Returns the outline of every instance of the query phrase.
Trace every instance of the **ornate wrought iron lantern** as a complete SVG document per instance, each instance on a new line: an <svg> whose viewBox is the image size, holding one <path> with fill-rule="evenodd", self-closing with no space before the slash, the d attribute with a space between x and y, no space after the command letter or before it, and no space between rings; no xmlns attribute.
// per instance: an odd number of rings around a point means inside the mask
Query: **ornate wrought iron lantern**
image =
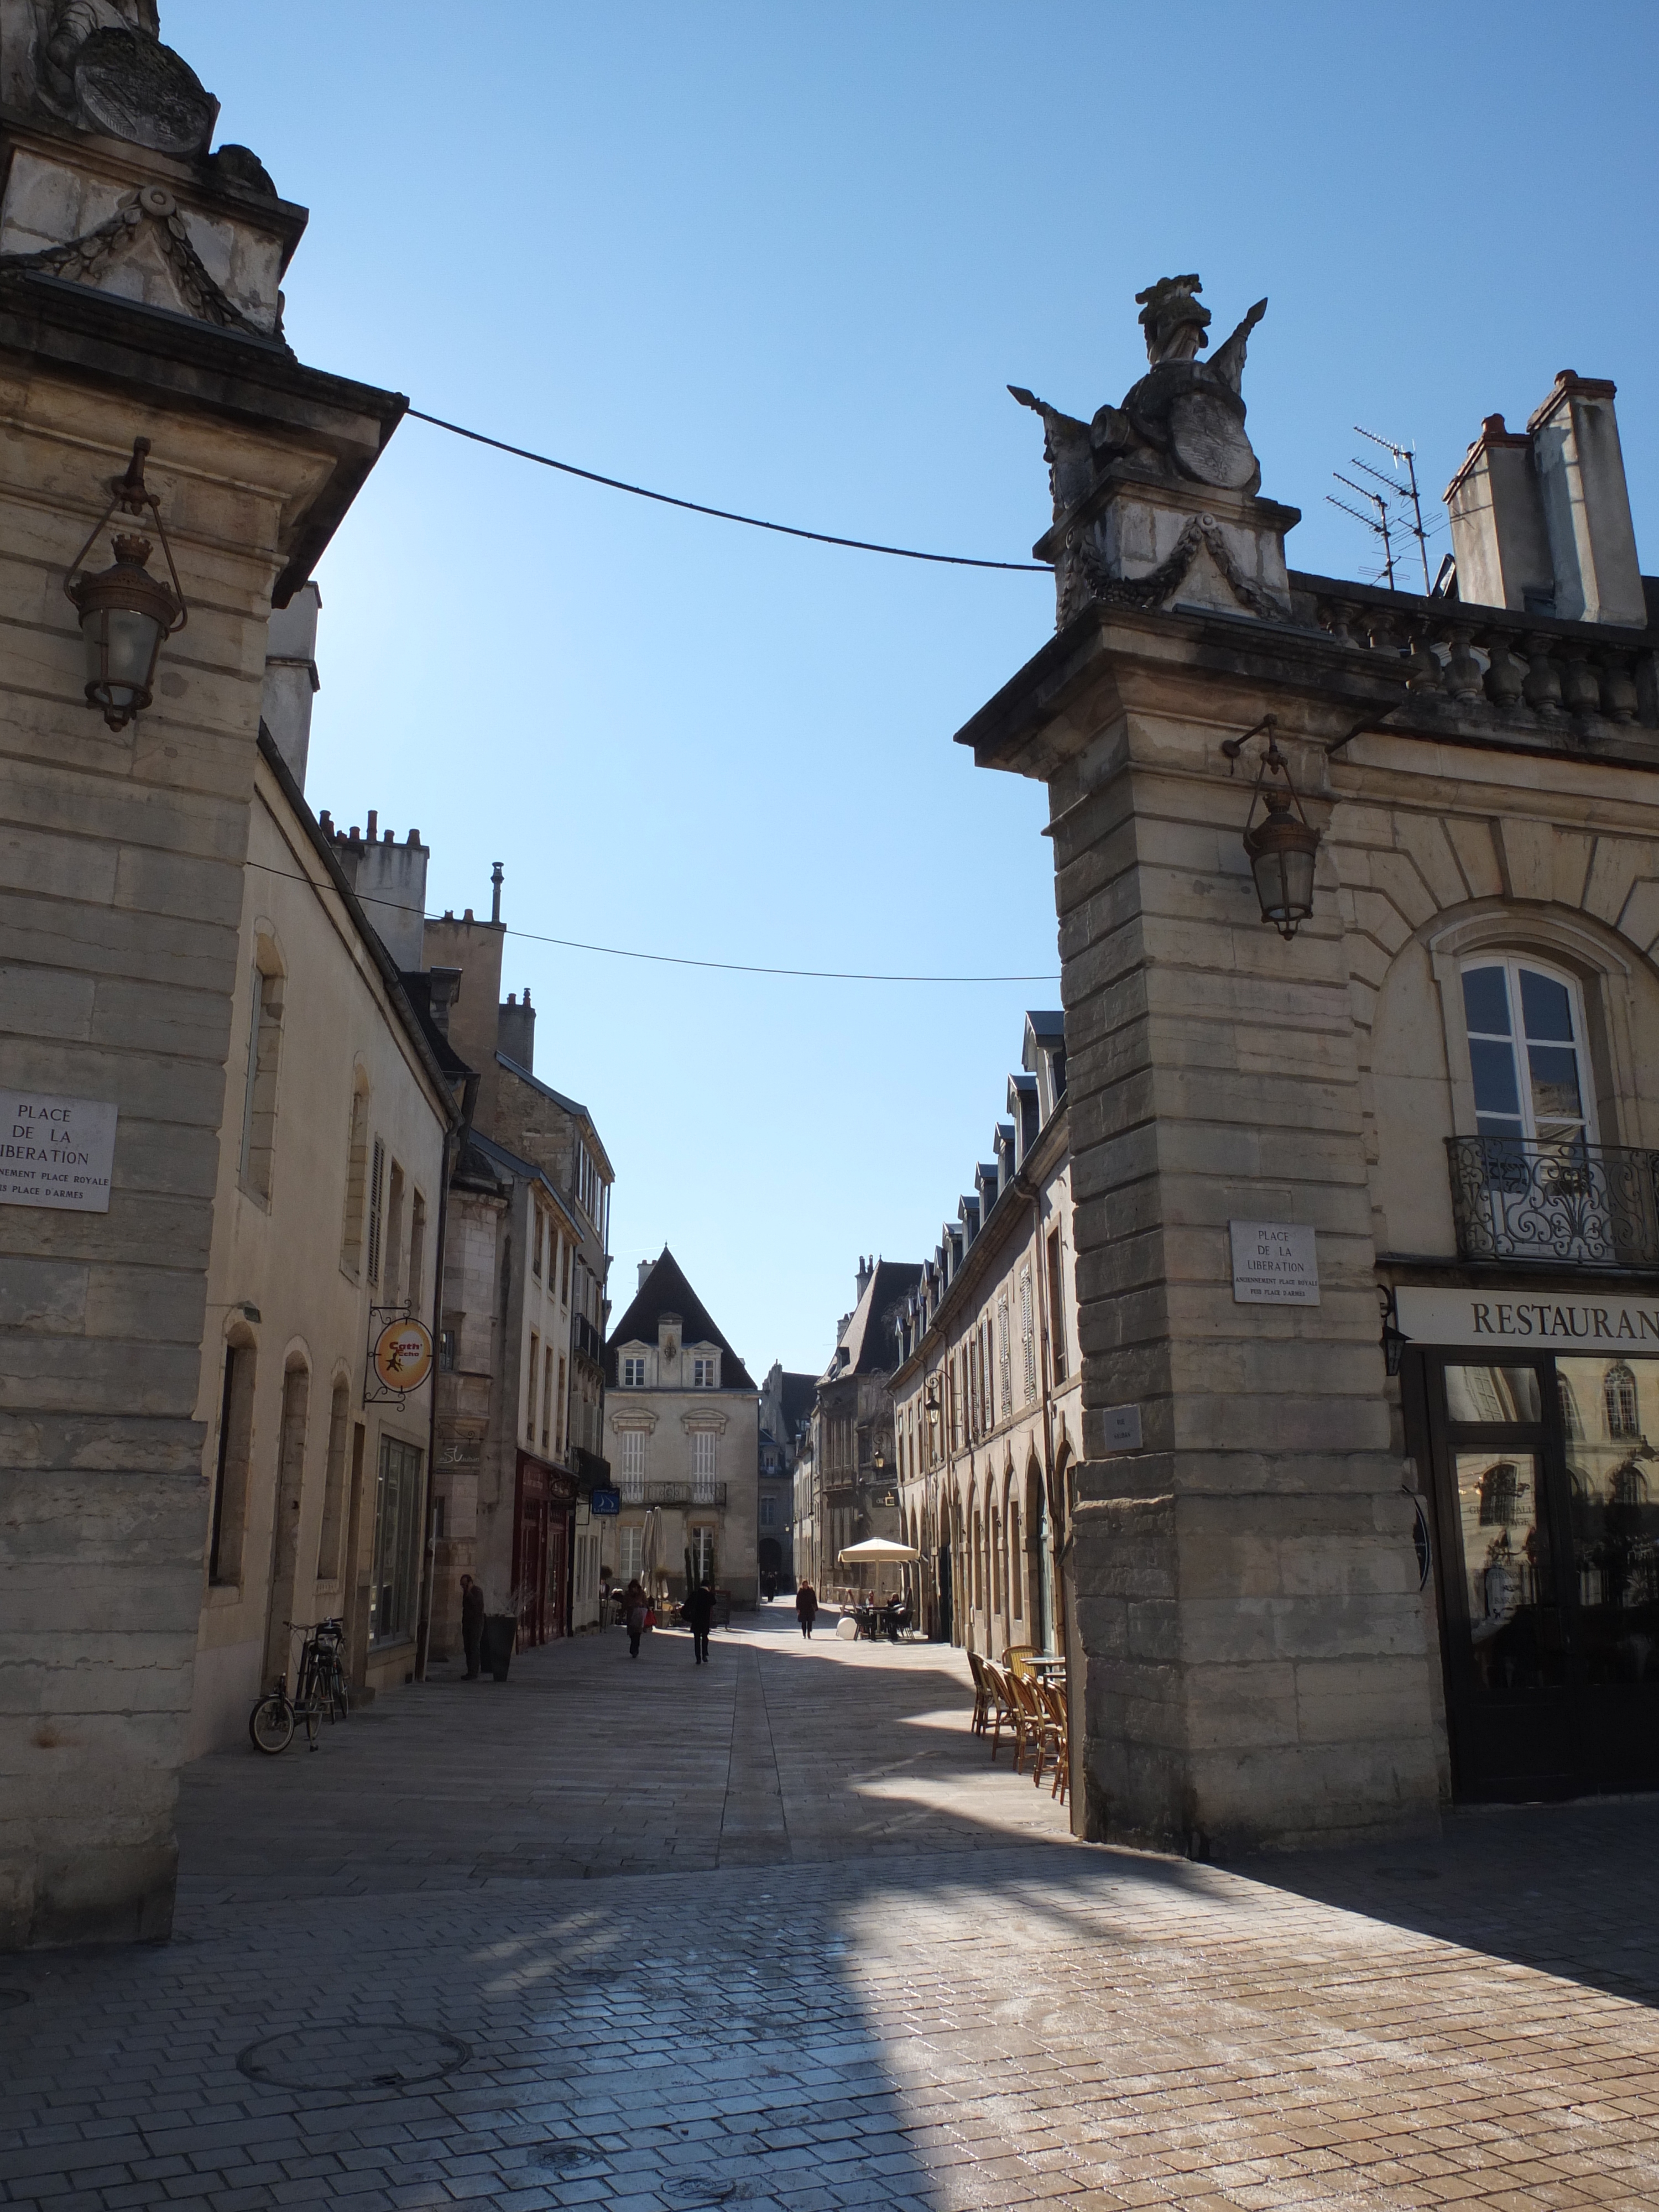
<svg viewBox="0 0 1659 2212"><path fill-rule="evenodd" d="M1268 742L1261 759L1243 836L1264 921L1271 922L1287 942L1313 911L1314 873L1320 833L1307 819L1286 762L1277 745L1273 716L1269 715L1242 738L1224 741L1222 750L1234 762L1251 738L1265 733ZM1264 809L1261 821L1255 820L1258 803ZM1283 778L1283 789L1269 778Z"/></svg>
<svg viewBox="0 0 1659 2212"><path fill-rule="evenodd" d="M138 437L125 476L111 479L109 504L72 564L64 590L79 614L87 653L86 702L101 709L110 729L118 732L152 702L155 671L161 642L183 627L189 616L156 495L144 484L144 464L150 441ZM98 574L87 574L81 566L117 509L137 520L151 520L159 535L172 580L172 588L148 572L153 542L140 532L118 530L112 539L115 562Z"/></svg>

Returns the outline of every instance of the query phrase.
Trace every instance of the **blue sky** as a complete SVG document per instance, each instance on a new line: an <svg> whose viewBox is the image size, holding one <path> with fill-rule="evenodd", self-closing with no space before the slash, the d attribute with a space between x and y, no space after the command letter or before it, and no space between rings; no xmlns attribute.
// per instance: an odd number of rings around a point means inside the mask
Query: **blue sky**
<svg viewBox="0 0 1659 2212"><path fill-rule="evenodd" d="M1122 394L1144 366L1132 295L1160 274L1200 270L1218 337L1266 293L1245 386L1266 494L1303 508L1292 563L1342 575L1370 572L1364 533L1323 503L1361 422L1417 446L1431 504L1488 411L1522 421L1562 366L1614 379L1639 543L1659 566L1651 101L1659 10L1604 3L1568 21L1554 5L988 5L987 0L723 5L289 0L279 14L247 0L163 0L163 32L222 100L221 137L250 144L313 220L287 281L289 335L305 361L403 391L424 409L612 475L838 533L1019 560L1048 520L1039 425L1006 397L1011 380L1082 416ZM325 610L309 792L314 805L428 837L434 906L487 908L490 862L506 863L506 919L519 930L727 961L950 974L1054 974L1055 917L1041 787L976 769L951 735L1051 634L1048 580L936 568L784 541L584 486L406 422L319 569ZM510 936L503 988L532 989L540 1073L592 1104L616 1165L614 1295L666 1240L750 1368L824 1364L860 1252L930 1253L1001 1111L1025 1006L1058 1003L1052 984L930 988L739 978L569 952Z"/></svg>

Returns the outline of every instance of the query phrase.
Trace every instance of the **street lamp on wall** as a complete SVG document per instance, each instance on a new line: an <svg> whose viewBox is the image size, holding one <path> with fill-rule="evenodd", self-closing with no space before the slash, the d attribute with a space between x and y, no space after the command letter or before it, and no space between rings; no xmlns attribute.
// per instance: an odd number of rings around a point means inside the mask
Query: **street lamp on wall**
<svg viewBox="0 0 1659 2212"><path fill-rule="evenodd" d="M138 437L125 476L110 480L110 501L72 564L64 588L79 614L87 656L86 700L102 710L108 727L118 732L151 703L155 666L161 642L185 624L187 610L157 497L144 483L144 464L150 441ZM119 531L113 536L114 563L95 575L85 572L81 566L118 508L128 518L153 520L166 557L173 588L149 574L147 565L153 549L151 539L137 532Z"/></svg>
<svg viewBox="0 0 1659 2212"><path fill-rule="evenodd" d="M1242 737L1224 741L1222 750L1234 762L1254 738L1265 734L1267 743L1261 757L1243 840L1250 864L1263 920L1272 923L1287 942L1313 911L1314 873L1320 833L1307 819L1286 762L1277 745L1273 716L1270 715ZM1261 821L1255 820L1258 803L1264 808ZM1283 788L1273 780L1283 777Z"/></svg>

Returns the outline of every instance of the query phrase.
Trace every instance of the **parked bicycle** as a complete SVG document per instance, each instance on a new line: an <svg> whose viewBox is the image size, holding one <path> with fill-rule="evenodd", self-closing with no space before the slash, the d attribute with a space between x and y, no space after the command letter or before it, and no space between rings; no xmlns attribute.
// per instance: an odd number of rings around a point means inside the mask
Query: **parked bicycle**
<svg viewBox="0 0 1659 2212"><path fill-rule="evenodd" d="M284 1626L302 1637L294 1695L287 1695L287 1676L257 1701L250 1716L249 1734L255 1748L273 1757L287 1748L299 1724L304 1723L309 1748L315 1750L321 1719L344 1719L349 1713L349 1698L343 1662L344 1634L343 1621L333 1618L310 1627L286 1621Z"/></svg>

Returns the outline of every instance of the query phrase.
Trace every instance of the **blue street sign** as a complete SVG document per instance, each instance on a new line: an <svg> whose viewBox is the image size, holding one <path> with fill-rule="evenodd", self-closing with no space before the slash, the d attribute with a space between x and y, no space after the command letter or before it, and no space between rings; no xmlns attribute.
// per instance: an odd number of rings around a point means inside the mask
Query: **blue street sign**
<svg viewBox="0 0 1659 2212"><path fill-rule="evenodd" d="M596 1516L613 1516L619 1513L621 1503L620 1492L613 1488L595 1488L589 1496L590 1512Z"/></svg>

